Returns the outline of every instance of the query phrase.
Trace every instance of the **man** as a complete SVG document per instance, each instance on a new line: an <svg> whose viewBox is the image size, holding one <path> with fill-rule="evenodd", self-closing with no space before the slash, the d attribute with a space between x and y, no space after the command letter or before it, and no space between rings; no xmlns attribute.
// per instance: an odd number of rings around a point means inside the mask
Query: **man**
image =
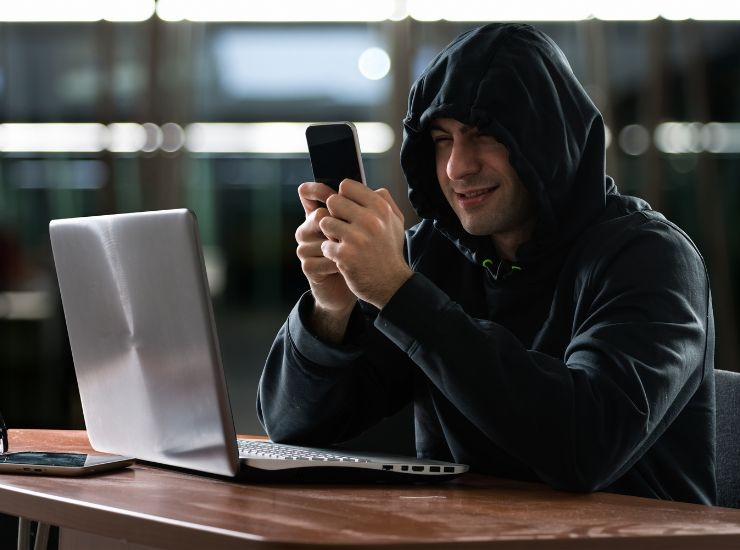
<svg viewBox="0 0 740 550"><path fill-rule="evenodd" d="M434 59L411 90L401 160L408 181L409 198L423 220L404 234L401 214L388 194L345 179L336 195L321 183L307 182L298 189L307 219L296 231L297 253L312 290L301 298L278 335L265 366L258 394L258 414L272 440L324 446L350 438L413 400L418 455L470 464L472 471L547 483L557 488L578 491L602 490L708 504L715 501L714 454L713 325L709 285L703 260L689 237L640 199L620 195L604 168L604 128L601 116L578 83L560 49L547 37L530 26L493 24L461 35Z"/></svg>

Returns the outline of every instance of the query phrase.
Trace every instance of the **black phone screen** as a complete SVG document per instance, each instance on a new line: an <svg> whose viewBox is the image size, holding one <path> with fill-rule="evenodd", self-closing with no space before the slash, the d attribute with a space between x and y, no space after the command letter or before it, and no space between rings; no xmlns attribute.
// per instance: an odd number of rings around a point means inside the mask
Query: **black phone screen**
<svg viewBox="0 0 740 550"><path fill-rule="evenodd" d="M309 126L306 131L309 152L315 181L327 184L337 190L341 181L346 178L364 182L363 174L358 155L358 151L354 133L351 127L343 123Z"/></svg>

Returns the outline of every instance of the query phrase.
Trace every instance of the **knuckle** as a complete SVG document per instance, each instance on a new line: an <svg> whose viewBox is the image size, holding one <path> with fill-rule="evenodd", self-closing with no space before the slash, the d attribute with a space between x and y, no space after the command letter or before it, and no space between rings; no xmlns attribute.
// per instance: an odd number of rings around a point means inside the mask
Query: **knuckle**
<svg viewBox="0 0 740 550"><path fill-rule="evenodd" d="M381 232L383 228L383 222L377 217L370 217L367 221L367 232L371 234L377 234Z"/></svg>

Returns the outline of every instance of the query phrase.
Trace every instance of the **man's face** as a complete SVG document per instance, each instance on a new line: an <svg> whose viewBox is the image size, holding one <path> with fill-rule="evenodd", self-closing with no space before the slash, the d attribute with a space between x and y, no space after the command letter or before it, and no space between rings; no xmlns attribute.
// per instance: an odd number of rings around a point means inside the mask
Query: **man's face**
<svg viewBox="0 0 740 550"><path fill-rule="evenodd" d="M467 232L479 236L491 236L494 241L520 244L529 238L536 220L536 211L534 201L509 162L509 153L505 146L491 136L481 134L475 127L469 127L452 118L439 118L431 123L431 136L435 145L436 159L436 172L443 193Z"/></svg>

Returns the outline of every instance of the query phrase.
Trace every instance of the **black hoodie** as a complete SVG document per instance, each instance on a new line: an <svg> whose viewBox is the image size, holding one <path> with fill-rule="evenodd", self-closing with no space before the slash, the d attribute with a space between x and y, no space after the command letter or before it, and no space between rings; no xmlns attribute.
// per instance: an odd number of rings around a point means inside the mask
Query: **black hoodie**
<svg viewBox="0 0 740 550"><path fill-rule="evenodd" d="M311 334L305 322L313 304L310 294L303 295L278 335L265 365L258 396L258 415L272 440L321 445L347 440L413 399L418 455L470 464L473 471L547 483L555 487L575 491L603 490L709 504L715 501L714 454L713 323L709 285L703 260L687 235L639 199L620 195L604 168L604 127L602 118L577 81L560 49L546 36L528 25L493 24L462 34L433 60L411 90L401 157L412 203L423 220L407 232L407 260L415 273L381 311L359 302L342 346L328 345ZM532 239L518 248L515 264L498 259L491 240L466 233L439 188L429 127L434 118L453 118L494 137L508 148L510 163L537 202L540 217Z"/></svg>

